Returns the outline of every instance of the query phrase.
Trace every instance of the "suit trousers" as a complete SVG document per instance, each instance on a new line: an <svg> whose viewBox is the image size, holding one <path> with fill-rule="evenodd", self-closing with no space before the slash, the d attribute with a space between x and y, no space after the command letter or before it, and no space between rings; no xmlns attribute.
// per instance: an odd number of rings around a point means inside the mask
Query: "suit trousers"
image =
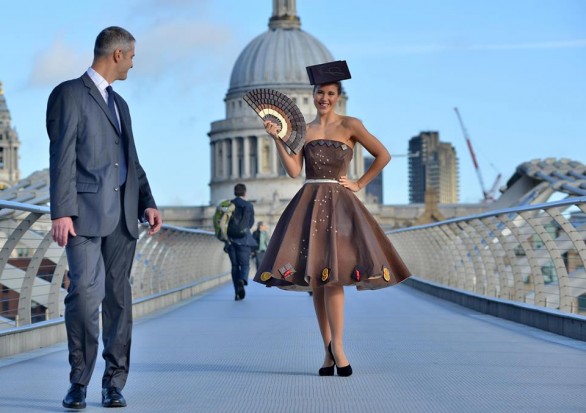
<svg viewBox="0 0 586 413"><path fill-rule="evenodd" d="M117 228L106 237L85 237L79 235L69 239L66 250L69 267L69 282L68 293L65 299L65 319L68 341L70 372L70 382L86 385L90 382L97 356L99 335L99 308L101 303L102 311L102 338L104 347L102 355L105 361L105 369L102 381L102 387L114 386L122 389L125 385L129 369L132 323L132 297L130 281L130 274L136 248L136 240L128 232L122 211Z"/></svg>

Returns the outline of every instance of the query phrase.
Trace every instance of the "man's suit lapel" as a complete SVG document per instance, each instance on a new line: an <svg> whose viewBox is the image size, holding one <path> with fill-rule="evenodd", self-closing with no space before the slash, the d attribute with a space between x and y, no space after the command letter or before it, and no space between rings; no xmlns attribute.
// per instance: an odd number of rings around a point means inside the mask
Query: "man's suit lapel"
<svg viewBox="0 0 586 413"><path fill-rule="evenodd" d="M81 78L87 88L90 95L100 107L112 125L113 129L118 133L116 125L117 123L110 111L107 104L99 91L97 87L87 73L84 73ZM120 108L120 105L117 106Z"/></svg>

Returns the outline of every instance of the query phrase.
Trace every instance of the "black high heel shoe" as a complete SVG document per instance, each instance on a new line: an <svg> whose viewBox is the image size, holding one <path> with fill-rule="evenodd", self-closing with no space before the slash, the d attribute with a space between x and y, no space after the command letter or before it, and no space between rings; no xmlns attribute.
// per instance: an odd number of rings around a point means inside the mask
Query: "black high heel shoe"
<svg viewBox="0 0 586 413"><path fill-rule="evenodd" d="M346 366L342 367L338 367L335 358L331 349L331 341L328 347L328 350L333 360L334 360L334 364L337 368L337 374L342 377L347 377L351 375L352 375L352 368L350 364Z"/></svg>
<svg viewBox="0 0 586 413"><path fill-rule="evenodd" d="M328 346L328 350L332 359L334 362L333 366L327 367L323 367L319 369L319 376L333 376L335 367L336 366L331 349L331 341Z"/></svg>
<svg viewBox="0 0 586 413"><path fill-rule="evenodd" d="M342 377L347 377L351 375L352 375L352 368L350 364L346 365L348 366L342 367L337 367L337 374Z"/></svg>
<svg viewBox="0 0 586 413"><path fill-rule="evenodd" d="M329 367L323 367L318 370L319 376L333 376L334 374L335 365L333 365Z"/></svg>

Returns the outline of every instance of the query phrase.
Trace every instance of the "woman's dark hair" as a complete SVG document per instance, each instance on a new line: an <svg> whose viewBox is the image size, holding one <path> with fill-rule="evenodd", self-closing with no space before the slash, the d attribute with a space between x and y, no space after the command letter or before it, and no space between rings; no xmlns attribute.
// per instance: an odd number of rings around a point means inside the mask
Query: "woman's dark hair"
<svg viewBox="0 0 586 413"><path fill-rule="evenodd" d="M314 85L313 92L314 94L317 90L317 89L325 85L329 85L331 84L336 85L336 86L338 90L338 94L341 95L343 92L342 84L341 81L337 81L335 82L322 84L320 85Z"/></svg>

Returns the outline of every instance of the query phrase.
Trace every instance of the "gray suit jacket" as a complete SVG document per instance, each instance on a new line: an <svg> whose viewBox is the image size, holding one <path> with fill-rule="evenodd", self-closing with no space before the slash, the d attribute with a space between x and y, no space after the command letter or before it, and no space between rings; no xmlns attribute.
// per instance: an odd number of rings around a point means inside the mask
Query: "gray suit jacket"
<svg viewBox="0 0 586 413"><path fill-rule="evenodd" d="M77 234L89 237L109 235L115 228L120 219L120 189L118 184L119 144L126 144L128 172L124 194L124 216L129 233L138 239L138 219L143 217L145 208L157 208L146 176L139 162L132 132L131 119L127 103L119 95L114 94L121 122L121 134L116 130L113 117L104 99L90 77L86 73L79 78L61 83L52 92L48 100L46 120L47 131L50 139L50 206L52 219L68 216L72 217Z"/></svg>

